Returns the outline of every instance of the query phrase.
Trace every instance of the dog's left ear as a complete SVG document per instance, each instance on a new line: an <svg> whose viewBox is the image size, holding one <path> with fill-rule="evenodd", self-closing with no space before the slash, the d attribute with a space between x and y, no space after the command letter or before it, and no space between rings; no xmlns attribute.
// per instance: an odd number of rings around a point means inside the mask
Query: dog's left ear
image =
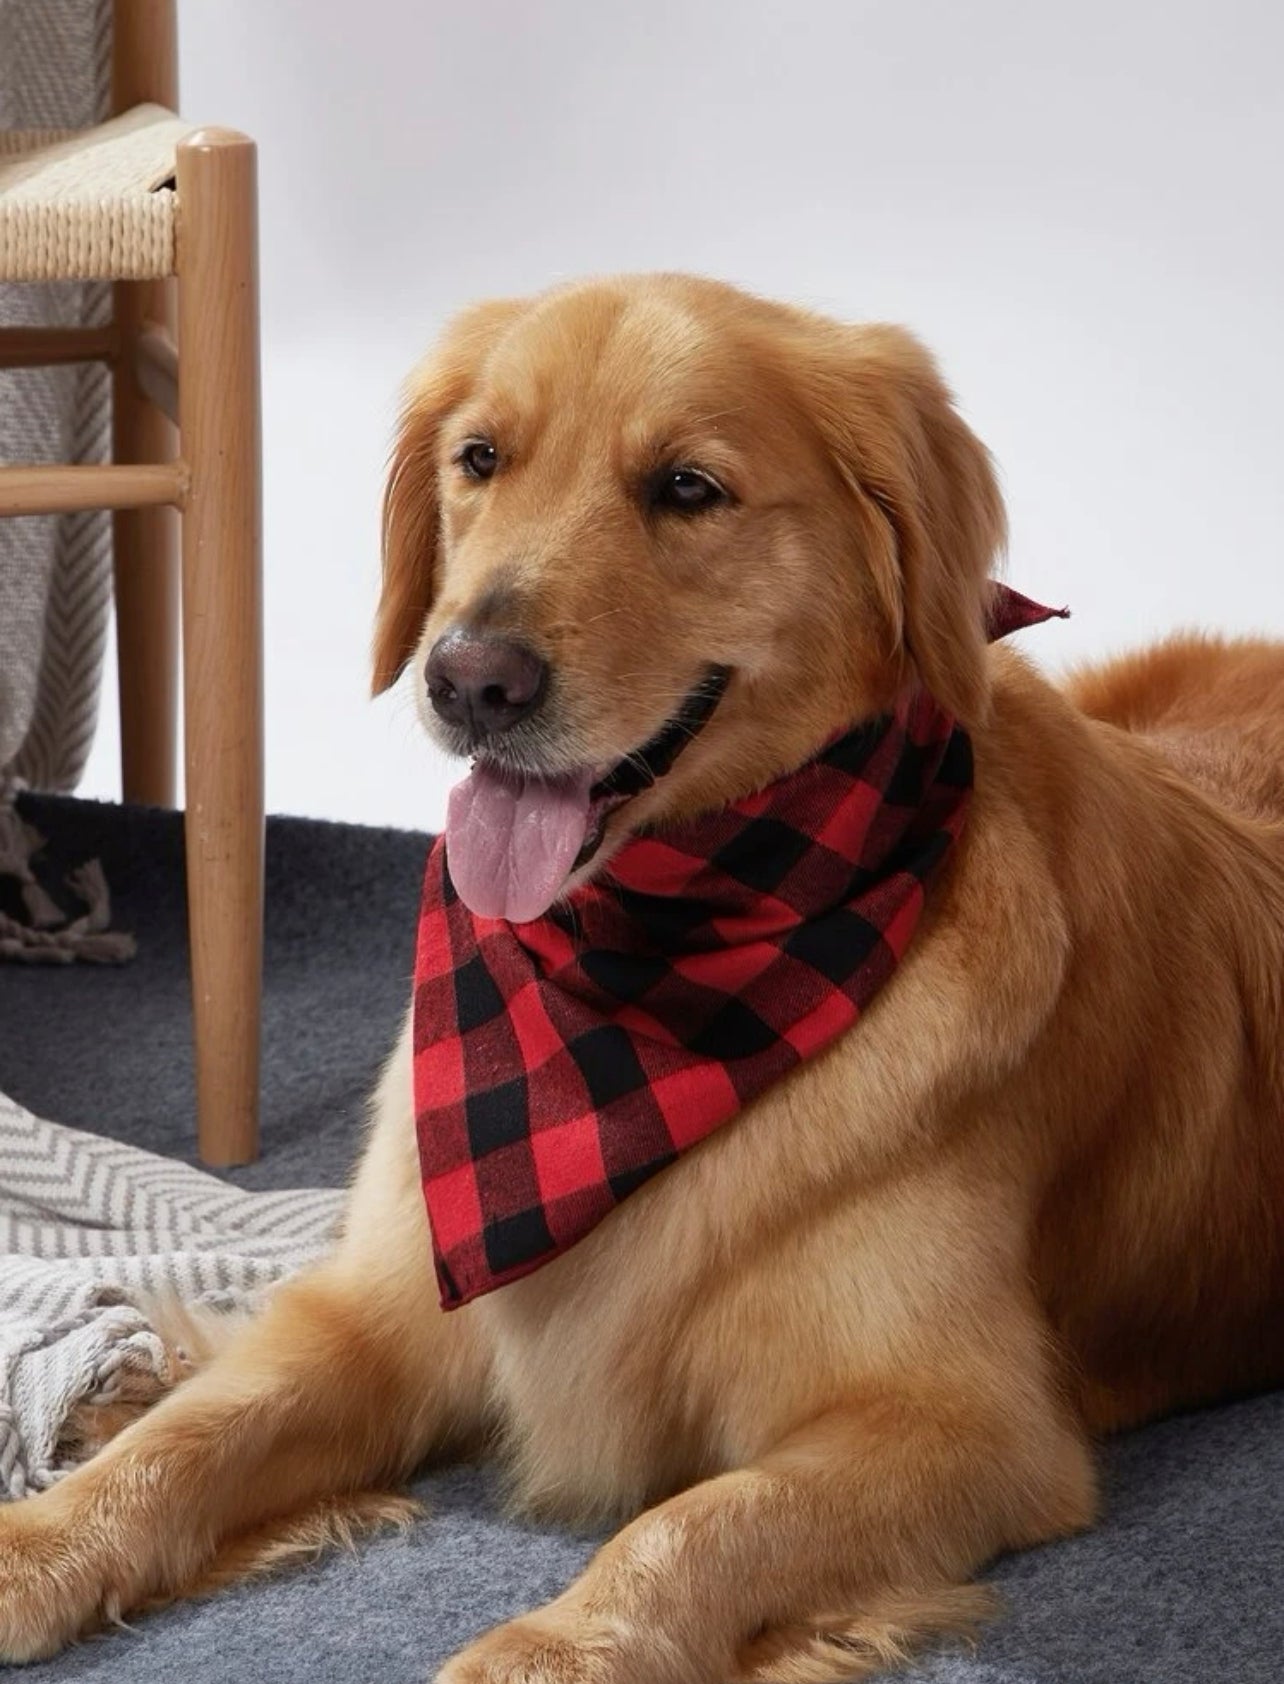
<svg viewBox="0 0 1284 1684"><path fill-rule="evenodd" d="M877 589L922 680L941 705L964 723L975 723L985 715L988 694L985 621L988 574L1006 535L1004 508L989 454L959 415L930 355L903 329L878 325L829 331L812 363L811 407L842 477L854 494L874 506L890 539L884 554L868 557Z"/></svg>

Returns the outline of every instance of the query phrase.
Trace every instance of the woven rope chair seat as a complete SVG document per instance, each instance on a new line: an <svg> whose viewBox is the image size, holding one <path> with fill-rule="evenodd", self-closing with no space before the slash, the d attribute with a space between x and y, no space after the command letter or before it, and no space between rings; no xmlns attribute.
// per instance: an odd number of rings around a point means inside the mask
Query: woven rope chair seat
<svg viewBox="0 0 1284 1684"><path fill-rule="evenodd" d="M157 105L142 105L95 128L78 131L0 131L0 281L149 279L173 275L175 268L176 195L173 189L176 145L195 127Z"/></svg>

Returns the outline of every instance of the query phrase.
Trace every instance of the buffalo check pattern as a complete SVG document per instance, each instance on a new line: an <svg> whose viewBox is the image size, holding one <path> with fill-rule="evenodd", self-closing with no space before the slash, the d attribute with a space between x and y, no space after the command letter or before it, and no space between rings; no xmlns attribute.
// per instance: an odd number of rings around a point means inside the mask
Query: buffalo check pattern
<svg viewBox="0 0 1284 1684"><path fill-rule="evenodd" d="M415 1002L415 1077L418 1139L442 1304L451 1307L525 1274L578 1241L629 1193L738 1111L754 1095L850 1026L899 961L918 921L926 885L962 827L971 777L969 739L922 693L891 718L850 731L795 774L708 818L626 843L599 878L528 925L475 917L453 891L441 839L429 859L419 932Z"/></svg>
<svg viewBox="0 0 1284 1684"><path fill-rule="evenodd" d="M968 735L920 690L887 716L847 731L796 772L712 815L626 842L601 875L532 922L519 925L472 915L452 887L442 838L429 853L418 933L414 1014L414 1075L417 1137L441 1301L449 1309L532 1272L582 1239L624 1198L737 1113L751 1098L854 1024L906 951L922 911L926 890L962 830L973 780ZM1051 614L999 586L993 636Z"/></svg>

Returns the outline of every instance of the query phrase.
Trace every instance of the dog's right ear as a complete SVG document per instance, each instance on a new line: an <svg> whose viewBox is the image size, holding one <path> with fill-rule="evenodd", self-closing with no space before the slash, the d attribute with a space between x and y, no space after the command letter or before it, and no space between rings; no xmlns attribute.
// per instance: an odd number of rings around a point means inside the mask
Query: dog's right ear
<svg viewBox="0 0 1284 1684"><path fill-rule="evenodd" d="M518 300L496 300L471 307L451 323L437 346L409 380L391 459L383 504L382 527L382 585L373 638L372 693L377 695L394 684L414 653L434 596L440 526L438 442L443 420L466 398L484 354L525 305Z"/></svg>

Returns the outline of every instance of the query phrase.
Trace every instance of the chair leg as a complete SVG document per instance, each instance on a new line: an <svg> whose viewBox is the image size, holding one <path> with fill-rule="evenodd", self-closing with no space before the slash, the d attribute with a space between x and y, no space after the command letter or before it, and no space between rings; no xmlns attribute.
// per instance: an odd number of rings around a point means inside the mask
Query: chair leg
<svg viewBox="0 0 1284 1684"><path fill-rule="evenodd" d="M177 518L169 508L118 510L114 516L113 545L123 795L126 800L173 807L175 800L179 587ZM114 290L119 353L113 380L113 460L120 463L171 461L177 452L172 423L143 397L135 382L133 346L145 320L171 324L171 283L118 283Z"/></svg>
<svg viewBox="0 0 1284 1684"><path fill-rule="evenodd" d="M263 892L262 589L255 148L243 135L207 128L179 144L177 184L181 215L178 261L180 346L179 413L182 453L191 473L182 534L186 839L200 1154L216 1166L249 1161L257 1153Z"/></svg>

